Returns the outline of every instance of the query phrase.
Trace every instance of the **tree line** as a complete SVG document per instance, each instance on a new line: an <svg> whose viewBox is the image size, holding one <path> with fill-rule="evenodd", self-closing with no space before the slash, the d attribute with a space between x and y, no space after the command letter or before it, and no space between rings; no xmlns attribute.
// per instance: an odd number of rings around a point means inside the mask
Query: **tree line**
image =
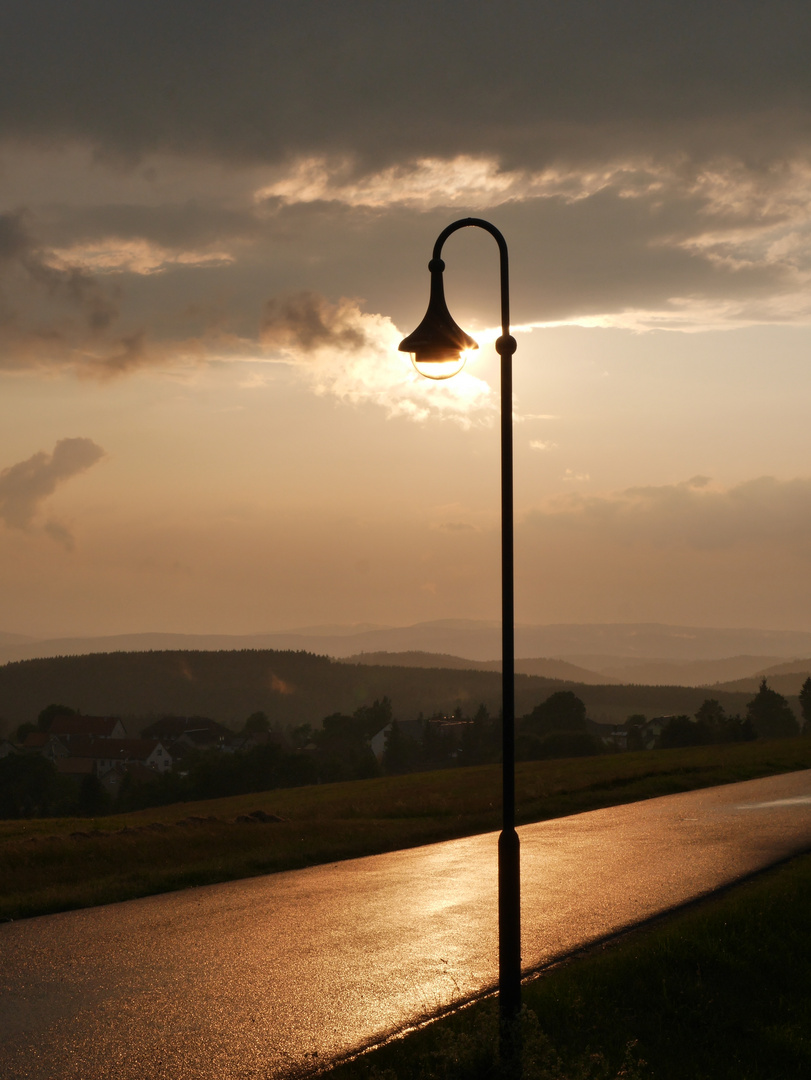
<svg viewBox="0 0 811 1080"><path fill-rule="evenodd" d="M261 737L250 748L228 753L219 748L187 748L177 768L138 783L127 773L114 800L94 775L85 776L80 785L59 773L51 761L35 753L13 753L0 760L0 818L63 815L93 816L179 802L201 800L281 788L498 762L501 755L501 720L481 704L469 717L458 707L451 716L436 715L405 722L394 719L391 700L385 696L348 714L336 713L326 716L318 730L308 724L283 729L272 724L264 713L253 713L242 726L240 735ZM756 695L747 703L745 716L729 716L716 699L706 699L693 717L683 715L667 718L653 744L658 749L798 735L801 729L786 698L769 688L764 678ZM619 744L606 746L597 726L589 721L585 704L573 691L557 691L516 721L516 758L524 761L583 756L619 750ZM623 724L628 750L643 749L643 734L650 723L643 715L633 715ZM811 736L811 677L799 693L803 733ZM61 706L50 706L39 715L38 729L47 730L48 720ZM385 732L381 756L375 755L371 740Z"/></svg>

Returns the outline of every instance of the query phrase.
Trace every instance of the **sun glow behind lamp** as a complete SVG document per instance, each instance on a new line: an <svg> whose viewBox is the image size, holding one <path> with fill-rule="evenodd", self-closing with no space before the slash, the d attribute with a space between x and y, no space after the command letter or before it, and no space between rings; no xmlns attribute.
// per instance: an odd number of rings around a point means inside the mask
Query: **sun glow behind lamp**
<svg viewBox="0 0 811 1080"><path fill-rule="evenodd" d="M442 248L448 237L461 228L472 226L483 229L493 236L499 247L502 334L495 343L501 359L501 499L502 521L502 715L503 821L498 848L499 942L499 996L502 1054L515 1060L518 1054L517 1019L521 1004L520 915L520 863L519 840L515 828L515 761L513 503L512 376L512 357L518 345L510 334L508 254L504 236L490 223L482 219L466 218L450 224L437 238L430 263L431 287L427 312L417 329L400 343L399 350L410 353L415 370L431 379L447 379L461 371L469 351L478 348L477 343L457 325L450 314L444 297Z"/></svg>

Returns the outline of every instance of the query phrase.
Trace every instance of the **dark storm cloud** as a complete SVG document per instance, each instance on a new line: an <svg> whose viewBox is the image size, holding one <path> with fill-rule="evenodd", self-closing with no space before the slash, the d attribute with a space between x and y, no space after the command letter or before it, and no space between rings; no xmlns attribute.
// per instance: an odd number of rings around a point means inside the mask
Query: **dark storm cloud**
<svg viewBox="0 0 811 1080"><path fill-rule="evenodd" d="M434 237L452 216L484 212L509 236L515 320L524 323L650 312L679 320L683 305L721 310L716 321L804 319L809 295L809 172L805 165L811 103L806 47L811 41L811 8L805 3L630 3L417 0L410 4L372 0L214 3L209 1L7 0L0 8L0 160L17 186L5 209L25 201L33 213L0 217L0 366L64 365L104 375L211 354L229 334L251 355L260 344L305 352L364 346L361 313L383 313L408 329L423 315L427 279L418 280ZM446 249L462 320L494 323L492 282L483 279L477 240L458 235ZM363 297L360 308L341 308L340 296Z"/></svg>
<svg viewBox="0 0 811 1080"><path fill-rule="evenodd" d="M103 0L6 0L0 19L0 128L7 137L88 139L104 153L126 157L161 148L241 160L280 161L292 153L353 153L362 166L429 154L493 153L508 163L600 158L642 150L706 157L726 153L763 163L808 142L810 10L806 0L666 2L640 0L543 2L464 0L414 0L407 4L369 0L219 3L196 0L127 0L118 4Z"/></svg>

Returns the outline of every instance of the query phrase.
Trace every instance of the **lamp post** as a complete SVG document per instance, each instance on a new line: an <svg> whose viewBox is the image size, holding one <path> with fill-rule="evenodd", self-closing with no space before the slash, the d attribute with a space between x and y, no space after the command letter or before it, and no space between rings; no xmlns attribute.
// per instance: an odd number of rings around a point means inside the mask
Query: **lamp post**
<svg viewBox="0 0 811 1080"><path fill-rule="evenodd" d="M459 229L472 226L484 229L494 237L499 247L502 334L495 343L501 359L501 494L502 536L502 745L503 779L502 828L498 845L499 977L499 1002L502 1055L514 1056L517 1046L516 1020L521 1007L520 914L520 862L519 839L515 829L515 745L514 658L513 475L512 400L512 357L518 345L510 334L508 256L506 241L500 231L487 221L476 218L465 218L450 224L437 236L430 265L431 287L428 309L418 328L401 342L399 350L411 353L414 366L422 374L435 379L448 378L460 371L466 359L465 353L479 346L455 323L448 310L444 295L442 249L446 240Z"/></svg>

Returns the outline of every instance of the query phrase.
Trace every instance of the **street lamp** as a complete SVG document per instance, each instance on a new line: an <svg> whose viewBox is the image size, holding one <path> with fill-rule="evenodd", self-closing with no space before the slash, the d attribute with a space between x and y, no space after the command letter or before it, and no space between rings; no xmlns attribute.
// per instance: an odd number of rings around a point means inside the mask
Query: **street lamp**
<svg viewBox="0 0 811 1080"><path fill-rule="evenodd" d="M441 232L435 243L430 264L431 288L428 309L418 328L400 343L399 349L411 354L414 367L429 378L445 379L460 371L466 359L466 353L479 346L453 321L444 298L442 248L448 237L461 228L472 226L484 229L496 239L500 255L501 310L502 333L494 345L501 358L501 499L502 521L502 738L503 784L502 830L498 842L499 999L502 1054L509 1045L515 1046L516 1020L521 1007L520 908L520 862L519 839L515 829L514 579L513 554L513 450L512 427L512 357L518 345L510 333L508 263L507 245L501 232L487 221L476 218L464 218L452 223Z"/></svg>

